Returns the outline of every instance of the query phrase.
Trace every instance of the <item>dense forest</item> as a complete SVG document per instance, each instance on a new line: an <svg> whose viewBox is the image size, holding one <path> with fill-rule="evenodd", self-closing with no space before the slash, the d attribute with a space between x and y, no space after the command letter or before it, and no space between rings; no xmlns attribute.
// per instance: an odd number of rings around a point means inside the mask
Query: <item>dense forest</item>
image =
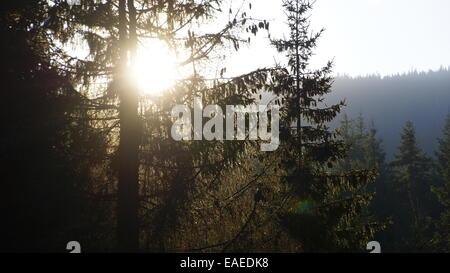
<svg viewBox="0 0 450 273"><path fill-rule="evenodd" d="M332 78L333 62L325 63L321 69L311 69L309 62L324 30L310 30L309 17L314 11L312 2L305 0L282 0L289 35L271 34L269 21L251 16L253 4L243 0L236 6L225 0L19 0L5 1L0 12L2 101L1 106L3 128L0 141L2 172L0 199L0 252L67 252L66 243L78 241L85 252L366 252L367 242L377 240L385 252L450 252L450 116L447 112L449 71L384 78ZM133 74L142 44L159 43L176 55L181 72L175 81L158 93L144 92ZM255 35L267 35L273 49L286 56L286 64L261 68L233 78L223 77L225 67L213 73L215 61L224 59L252 41ZM185 133L181 139L174 138L174 108L177 104L192 109L208 105L200 116L185 110L189 119L199 119L204 130L199 133L186 122L179 129ZM254 137L251 125L256 116L251 111L239 122L240 112L221 112L231 105L251 107L259 104L264 91L273 97L263 106L270 118L259 113L260 138ZM266 152L261 147L268 129L280 144ZM438 139L437 143L418 141L423 131ZM148 73L148 83L155 88L158 77ZM154 56L156 71L165 64ZM225 123L226 131L218 128Z"/></svg>

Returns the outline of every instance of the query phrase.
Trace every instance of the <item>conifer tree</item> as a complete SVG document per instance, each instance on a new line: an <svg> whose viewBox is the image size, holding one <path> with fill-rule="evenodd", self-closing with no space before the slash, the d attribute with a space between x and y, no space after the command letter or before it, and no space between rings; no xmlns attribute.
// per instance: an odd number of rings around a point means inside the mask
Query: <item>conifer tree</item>
<svg viewBox="0 0 450 273"><path fill-rule="evenodd" d="M94 128L88 119L87 98L75 91L72 85L72 76L56 65L53 60L59 56L53 49L57 47L56 43L49 34L50 30L46 25L50 1L15 1L5 3L0 13L0 53L4 61L0 67L0 74L4 91L0 109L3 127L0 145L1 154L0 158L4 171L2 177L1 204L2 226L0 230L1 242L0 251L13 252L29 251L27 252L58 252L65 251L64 245L74 238L81 240L91 238L84 246L89 249L91 243L101 245L97 230L104 222L100 215L109 209L98 199L91 197L98 192L92 191L91 185L106 180L105 172L99 171L103 168L106 149L105 137L98 128Z"/></svg>
<svg viewBox="0 0 450 273"><path fill-rule="evenodd" d="M347 156L340 165L342 169L347 170L351 168L367 168L367 169L380 167L386 162L384 161L385 155L381 146L382 140L377 137L377 130L373 123L368 127L361 113L356 120L350 119L345 113L341 120L339 129L341 137L347 146L348 147Z"/></svg>
<svg viewBox="0 0 450 273"><path fill-rule="evenodd" d="M294 238L298 240L300 249L304 251L364 251L365 246L373 237L379 226L377 222L371 222L364 214L373 195L362 193L363 188L374 179L375 172L351 169L346 172L339 172L333 169L336 163L347 155L345 143L337 138L337 133L330 130L325 124L334 119L344 105L344 102L330 106L323 105L323 97L331 91L332 78L330 74L332 66L331 62L319 70L309 70L309 62L318 39L324 30L315 33L310 31L308 13L312 7L311 1L299 0L284 0L283 5L286 11L290 33L288 39L273 40L273 45L281 52L285 52L288 59L288 66L279 77L281 79L274 89L275 93L280 96L282 113L280 129L280 147L274 154L281 170L283 170L282 185L286 186L287 195L284 201L284 212L280 217L283 228Z"/></svg>
<svg viewBox="0 0 450 273"><path fill-rule="evenodd" d="M397 212L395 217L398 227L398 242L403 241L399 247L405 249L396 249L402 251L423 251L426 245L424 232L426 228L426 217L430 215L430 206L432 203L432 197L430 193L430 189L432 180L432 173L431 171L433 166L431 158L424 154L417 141L414 125L408 121L406 123L401 136L401 142L398 148L399 153L395 155L395 158L391 164L394 169L394 179L398 193L397 204L394 208Z"/></svg>
<svg viewBox="0 0 450 273"><path fill-rule="evenodd" d="M392 206L395 206L392 201L396 198L395 192L392 186L392 174L390 166L385 162L385 154L382 147L382 139L378 138L377 133L377 129L372 121L368 127L361 113L356 120L351 120L345 114L341 122L340 130L341 136L349 150L346 157L338 166L344 170L348 170L352 168L359 168L376 169L378 175L375 182L367 186L365 191L376 193L369 208L369 212L374 216L377 221L387 224L385 229L376 234L376 240L382 244L384 252L394 251L392 243L396 239L390 227L392 224Z"/></svg>
<svg viewBox="0 0 450 273"><path fill-rule="evenodd" d="M386 156L382 146L383 139L377 137L378 132L373 121L370 124L367 143L368 153L368 165L384 167L385 162L385 158Z"/></svg>

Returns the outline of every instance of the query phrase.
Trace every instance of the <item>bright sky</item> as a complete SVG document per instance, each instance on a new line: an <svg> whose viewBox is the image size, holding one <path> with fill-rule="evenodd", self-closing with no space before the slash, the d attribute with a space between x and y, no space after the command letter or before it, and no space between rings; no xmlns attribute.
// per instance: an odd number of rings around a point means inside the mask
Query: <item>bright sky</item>
<svg viewBox="0 0 450 273"><path fill-rule="evenodd" d="M383 75L407 72L414 69L421 71L450 66L450 0L317 0L311 15L312 28L318 30L322 27L326 29L319 43L312 66L323 65L326 61L334 58L335 62L334 72L354 76L377 73ZM245 73L258 67L271 66L274 62L274 56L277 61L282 60L282 56L275 56L274 50L269 48L262 34L249 49L245 49L231 58L232 71ZM282 33L286 31L281 5L281 0L258 0L253 2L252 15L266 19L271 19L271 32L273 37L282 37Z"/></svg>
<svg viewBox="0 0 450 273"><path fill-rule="evenodd" d="M352 76L372 74L388 75L407 72L415 69L419 71L436 70L443 66L450 67L450 0L316 0L311 16L311 28L315 30L326 29L318 43L316 54L312 60L312 68L323 66L329 60L335 60L334 74L346 74ZM265 31L259 31L257 38L251 35L252 43L237 52L230 48L227 61L218 60L215 68L207 67L212 76L218 76L218 71L226 66L225 77L240 75L264 67L272 67L276 63L285 63L286 59L284 55L278 53L270 44ZM141 51L134 73L145 93L156 93L173 83L173 79L179 77L174 71L174 62L157 47L149 47ZM270 23L270 31L273 38L281 38L288 33L285 16L281 0L227 0L232 4L234 12L245 1L244 7L248 7L248 2L252 3L251 16L260 19L267 19ZM229 20L228 8L223 8L224 12L212 25L202 25L201 28L224 26ZM73 49L75 55L84 55L88 53L79 46ZM158 65L150 67L149 63Z"/></svg>

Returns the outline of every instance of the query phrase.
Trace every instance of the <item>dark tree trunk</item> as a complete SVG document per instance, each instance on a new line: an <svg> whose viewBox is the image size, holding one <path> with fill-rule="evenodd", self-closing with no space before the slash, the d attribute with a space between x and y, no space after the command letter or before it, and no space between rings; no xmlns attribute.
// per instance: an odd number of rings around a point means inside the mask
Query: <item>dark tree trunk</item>
<svg viewBox="0 0 450 273"><path fill-rule="evenodd" d="M139 249L139 230L138 219L139 199L138 174L139 164L138 155L140 136L138 113L138 95L137 90L132 82L126 77L128 66L128 51L131 50L132 56L135 54L135 47L130 44L135 41L128 40L127 29L130 29L129 38L135 37L132 31L136 29L131 28L132 20L132 13L129 12L130 16L130 28L127 28L126 7L126 0L119 0L119 7L120 27L119 25L121 60L119 75L120 88L119 92L120 104L120 111L119 115L120 121L119 168L117 222L118 246L118 251L129 252L137 252ZM134 4L132 2L127 4L130 12L130 5Z"/></svg>

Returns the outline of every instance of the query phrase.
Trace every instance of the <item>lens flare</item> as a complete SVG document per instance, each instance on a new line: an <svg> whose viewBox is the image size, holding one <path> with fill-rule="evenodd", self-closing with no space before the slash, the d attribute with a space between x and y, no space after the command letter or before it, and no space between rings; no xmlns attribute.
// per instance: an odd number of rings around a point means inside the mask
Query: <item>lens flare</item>
<svg viewBox="0 0 450 273"><path fill-rule="evenodd" d="M313 201L307 200L302 200L304 201L299 201L295 206L295 212L300 213L305 213L310 211L315 208L315 205Z"/></svg>

